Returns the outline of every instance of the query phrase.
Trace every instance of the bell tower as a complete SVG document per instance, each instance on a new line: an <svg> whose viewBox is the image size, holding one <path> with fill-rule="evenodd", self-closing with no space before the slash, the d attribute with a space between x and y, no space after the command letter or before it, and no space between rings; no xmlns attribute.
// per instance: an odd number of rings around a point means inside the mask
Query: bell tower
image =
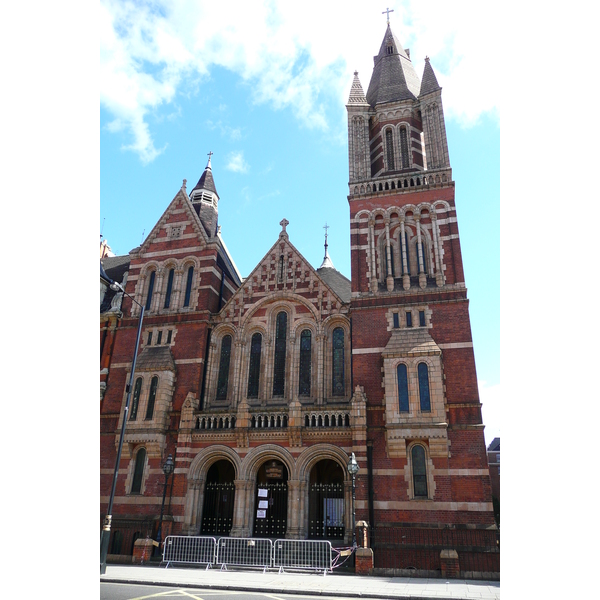
<svg viewBox="0 0 600 600"><path fill-rule="evenodd" d="M420 79L413 66L409 50L403 48L388 22L366 93L355 71L348 100L349 193L351 248L351 293L353 385L363 387L367 402L367 456L371 453L371 464L387 465L375 491L367 501L375 523L398 522L416 526L423 523L423 501L427 501L427 523L445 525L493 526L494 521L482 421L455 204L455 189L450 163L442 102L442 91L428 57ZM452 477L459 469L468 474L463 478ZM398 514L385 507L399 505Z"/></svg>

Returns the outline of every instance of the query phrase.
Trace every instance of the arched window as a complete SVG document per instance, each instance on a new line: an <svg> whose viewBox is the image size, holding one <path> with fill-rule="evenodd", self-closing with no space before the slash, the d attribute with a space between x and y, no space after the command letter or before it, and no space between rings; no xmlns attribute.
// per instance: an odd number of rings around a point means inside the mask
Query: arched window
<svg viewBox="0 0 600 600"><path fill-rule="evenodd" d="M302 331L300 338L300 353L299 376L299 396L310 396L311 388L311 331L307 329Z"/></svg>
<svg viewBox="0 0 600 600"><path fill-rule="evenodd" d="M402 168L405 169L409 167L409 154L408 149L407 130L403 126L400 130L400 146L401 152Z"/></svg>
<svg viewBox="0 0 600 600"><path fill-rule="evenodd" d="M146 452L144 448L141 448L137 453L135 465L134 470L133 480L131 488L131 494L137 494L141 493L141 488L145 465L146 459Z"/></svg>
<svg viewBox="0 0 600 600"><path fill-rule="evenodd" d="M338 327L333 330L332 341L332 393L334 396L345 395L344 369L344 330L340 327Z"/></svg>
<svg viewBox="0 0 600 600"><path fill-rule="evenodd" d="M421 412L431 412L430 399L429 385L428 374L428 366L424 363L419 363L418 368L419 395L420 399L420 406Z"/></svg>
<svg viewBox="0 0 600 600"><path fill-rule="evenodd" d="M221 344L221 349L219 369L217 384L216 400L227 399L228 380L230 363L232 338L230 334L223 337Z"/></svg>
<svg viewBox="0 0 600 600"><path fill-rule="evenodd" d="M146 300L145 309L146 311L150 310L152 298L156 272L153 270L150 274L147 296Z"/></svg>
<svg viewBox="0 0 600 600"><path fill-rule="evenodd" d="M399 395L399 412L409 412L408 380L407 377L407 368L405 364L399 364L397 367L398 395Z"/></svg>
<svg viewBox="0 0 600 600"><path fill-rule="evenodd" d="M428 498L427 487L427 483L426 460L425 449L420 445L414 445L411 451L414 495L415 498L420 497Z"/></svg>
<svg viewBox="0 0 600 600"><path fill-rule="evenodd" d="M145 420L150 420L153 418L153 414L158 383L158 377L154 376L151 381L146 413Z"/></svg>
<svg viewBox="0 0 600 600"><path fill-rule="evenodd" d="M137 378L134 389L132 403L131 407L129 420L132 421L136 420L137 416L137 412L139 404L139 400L141 392L142 382L142 378Z"/></svg>
<svg viewBox="0 0 600 600"><path fill-rule="evenodd" d="M393 134L391 129L386 129L386 146L388 169L390 171L394 170L394 159L393 138Z"/></svg>
<svg viewBox="0 0 600 600"><path fill-rule="evenodd" d="M190 304L190 301L192 286L193 275L194 271L194 266L189 266L187 273L187 279L183 306L187 308Z"/></svg>
<svg viewBox="0 0 600 600"><path fill-rule="evenodd" d="M169 270L166 293L164 304L164 308L170 308L170 303L173 285L174 274L174 270L173 268Z"/></svg>
<svg viewBox="0 0 600 600"><path fill-rule="evenodd" d="M273 378L273 396L283 396L285 387L285 366L286 358L287 324L287 313L283 311L278 313L276 323L276 331Z"/></svg>
<svg viewBox="0 0 600 600"><path fill-rule="evenodd" d="M259 333L254 333L251 339L251 342L249 368L248 383L247 398L258 398L259 386L260 365L261 355L262 335Z"/></svg>

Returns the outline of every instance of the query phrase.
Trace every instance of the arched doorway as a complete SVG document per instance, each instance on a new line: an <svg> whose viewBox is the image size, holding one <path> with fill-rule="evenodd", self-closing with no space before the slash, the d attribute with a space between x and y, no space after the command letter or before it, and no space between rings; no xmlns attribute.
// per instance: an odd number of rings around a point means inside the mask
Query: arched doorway
<svg viewBox="0 0 600 600"><path fill-rule="evenodd" d="M326 539L330 540L343 539L345 530L344 525L344 472L342 468L336 461L327 459L319 461L311 470L309 482L309 506L308 535L309 539Z"/></svg>
<svg viewBox="0 0 600 600"><path fill-rule="evenodd" d="M217 535L228 536L232 528L235 493L235 468L228 460L219 460L210 467L207 473L204 496L204 501L200 534L205 535Z"/></svg>
<svg viewBox="0 0 600 600"><path fill-rule="evenodd" d="M254 523L253 532L253 537L284 538L287 528L287 512L288 490L287 486L288 474L285 466L280 460L268 460L258 470L256 482Z"/></svg>

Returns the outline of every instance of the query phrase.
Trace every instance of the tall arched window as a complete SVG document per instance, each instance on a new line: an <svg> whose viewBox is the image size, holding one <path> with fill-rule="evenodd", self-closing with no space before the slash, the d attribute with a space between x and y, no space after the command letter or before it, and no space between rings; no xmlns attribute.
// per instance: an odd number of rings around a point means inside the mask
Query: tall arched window
<svg viewBox="0 0 600 600"><path fill-rule="evenodd" d="M130 415L129 420L132 421L136 420L139 403L139 400L141 392L142 382L142 378L138 378L136 381L133 394L132 403L130 411Z"/></svg>
<svg viewBox="0 0 600 600"><path fill-rule="evenodd" d="M287 313L283 311L278 313L276 321L276 330L273 379L273 396L283 396L285 387L285 371L286 353L287 331Z"/></svg>
<svg viewBox="0 0 600 600"><path fill-rule="evenodd" d="M344 368L344 331L342 327L338 327L333 330L332 341L332 395L345 395Z"/></svg>
<svg viewBox="0 0 600 600"><path fill-rule="evenodd" d="M407 130L403 126L400 130L400 146L401 152L402 168L405 169L409 167L409 153L408 149Z"/></svg>
<svg viewBox="0 0 600 600"><path fill-rule="evenodd" d="M424 363L419 363L418 368L419 395L420 399L420 406L421 412L431 412L430 399L429 385L428 374L428 366Z"/></svg>
<svg viewBox="0 0 600 600"><path fill-rule="evenodd" d="M302 331L300 338L300 353L299 376L299 396L310 396L311 388L311 331L307 329Z"/></svg>
<svg viewBox="0 0 600 600"><path fill-rule="evenodd" d="M405 364L399 364L397 367L398 393L399 397L399 412L409 412L408 380L407 377L407 368Z"/></svg>
<svg viewBox="0 0 600 600"><path fill-rule="evenodd" d="M155 402L158 383L158 377L154 376L151 381L150 389L149 394L146 413L145 420L150 420L153 418L153 414Z"/></svg>
<svg viewBox="0 0 600 600"><path fill-rule="evenodd" d="M130 493L135 494L141 493L141 488L145 465L146 459L146 452L144 448L141 448L137 453L135 465L134 470L133 480Z"/></svg>
<svg viewBox="0 0 600 600"><path fill-rule="evenodd" d="M254 333L251 340L249 367L248 383L247 398L258 398L259 387L260 365L261 355L262 335L259 333Z"/></svg>
<svg viewBox="0 0 600 600"><path fill-rule="evenodd" d="M187 279L183 306L187 308L190 304L191 293L194 268L193 266L189 266L187 273Z"/></svg>
<svg viewBox="0 0 600 600"><path fill-rule="evenodd" d="M216 399L219 400L226 399L227 395L229 371L230 363L232 338L230 334L223 337L221 344L221 349L219 369L217 384L217 388Z"/></svg>
<svg viewBox="0 0 600 600"><path fill-rule="evenodd" d="M420 445L414 445L411 452L413 479L414 497L428 497L427 488L427 481L426 460L425 449Z"/></svg>
<svg viewBox="0 0 600 600"><path fill-rule="evenodd" d="M390 171L394 170L394 159L393 138L393 134L391 129L386 129L386 148L387 156L388 170Z"/></svg>
<svg viewBox="0 0 600 600"><path fill-rule="evenodd" d="M152 299L153 291L155 280L156 273L157 272L153 271L150 274L147 296L146 300L145 309L146 311L150 310Z"/></svg>
<svg viewBox="0 0 600 600"><path fill-rule="evenodd" d="M170 303L173 285L174 274L174 270L172 267L169 271L168 278L166 293L165 295L164 308L170 308Z"/></svg>

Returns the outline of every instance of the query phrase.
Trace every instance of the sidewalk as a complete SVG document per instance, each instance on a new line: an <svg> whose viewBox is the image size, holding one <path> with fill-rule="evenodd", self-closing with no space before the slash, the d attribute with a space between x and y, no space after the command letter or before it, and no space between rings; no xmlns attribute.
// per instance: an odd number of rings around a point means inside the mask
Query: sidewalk
<svg viewBox="0 0 600 600"><path fill-rule="evenodd" d="M451 579L426 579L403 577L376 577L347 574L323 574L291 572L279 573L275 571L228 570L169 567L114 565L107 565L106 574L100 576L100 582L137 583L172 586L180 588L198 587L210 589L276 593L333 596L340 598L370 598L379 599L408 598L412 600L431 599L500 600L500 583L496 581L486 581Z"/></svg>

